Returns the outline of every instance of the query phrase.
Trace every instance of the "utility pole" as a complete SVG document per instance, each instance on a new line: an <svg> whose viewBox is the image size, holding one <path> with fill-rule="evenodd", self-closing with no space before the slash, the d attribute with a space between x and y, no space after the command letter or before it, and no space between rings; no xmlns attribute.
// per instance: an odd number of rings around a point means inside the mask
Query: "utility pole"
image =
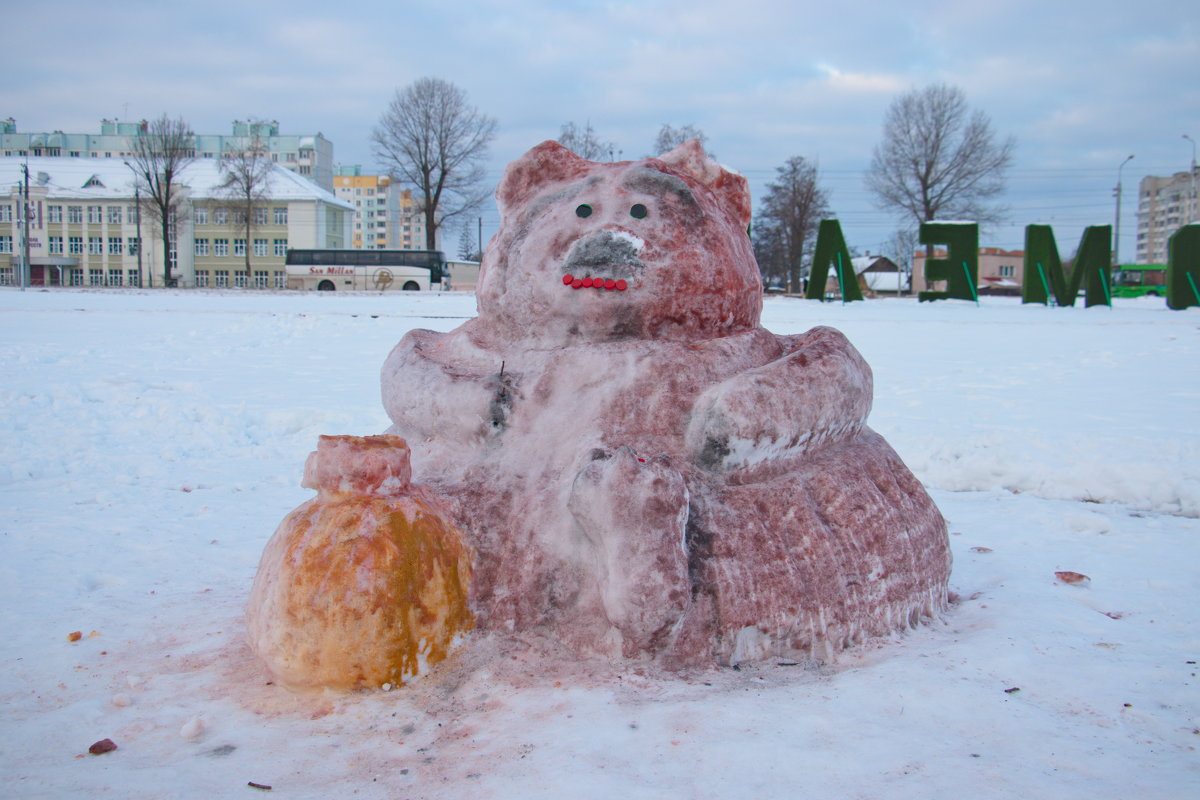
<svg viewBox="0 0 1200 800"><path fill-rule="evenodd" d="M1122 162L1118 169L1118 182L1115 190L1116 202L1114 230L1114 244L1111 256L1111 265L1115 267L1119 262L1120 219L1122 190L1121 171L1125 165L1135 157L1131 154Z"/></svg>
<svg viewBox="0 0 1200 800"><path fill-rule="evenodd" d="M138 282L139 289L143 287L143 282L142 237L140 221L140 187L135 184L135 205L134 209L136 226L137 246Z"/></svg>
<svg viewBox="0 0 1200 800"><path fill-rule="evenodd" d="M1193 222L1200 221L1200 199L1197 192L1197 169L1196 142L1191 136L1185 133L1182 137L1190 142L1192 147L1192 157L1190 167L1191 199L1191 215L1188 221Z"/></svg>
<svg viewBox="0 0 1200 800"><path fill-rule="evenodd" d="M30 198L28 162L22 164L23 176L23 189L22 212L23 230L22 257L20 285L22 292L31 281L29 236L29 224Z"/></svg>

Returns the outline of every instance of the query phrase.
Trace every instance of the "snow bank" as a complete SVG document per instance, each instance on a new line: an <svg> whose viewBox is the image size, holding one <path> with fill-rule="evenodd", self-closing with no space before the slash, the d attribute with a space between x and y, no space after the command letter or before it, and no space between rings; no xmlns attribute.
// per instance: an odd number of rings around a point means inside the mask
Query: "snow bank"
<svg viewBox="0 0 1200 800"><path fill-rule="evenodd" d="M1200 645L1196 573L1200 311L1168 312L1160 301L1118 300L1116 309L1045 309L994 298L975 304L873 301L845 305L767 299L763 322L780 334L828 323L846 332L874 368L876 399L871 420L927 485L951 524L957 604L939 624L847 652L834 664L776 664L667 678L631 668L614 677L571 665L550 671L524 660L519 640L506 651L474 653L410 689L351 695L294 695L272 685L248 654L241 615L264 543L285 513L312 495L297 485L318 433L376 434L388 425L379 398L379 367L398 338L413 326L448 331L475 312L472 297L0 290L0 575L2 771L7 796L39 798L111 794L133 798L234 796L252 781L292 798L721 797L1008 798L1183 797L1199 781L1196 682ZM1091 580L1072 587L1054 579L1055 571L1077 571ZM93 757L88 746L108 737L118 749Z"/></svg>

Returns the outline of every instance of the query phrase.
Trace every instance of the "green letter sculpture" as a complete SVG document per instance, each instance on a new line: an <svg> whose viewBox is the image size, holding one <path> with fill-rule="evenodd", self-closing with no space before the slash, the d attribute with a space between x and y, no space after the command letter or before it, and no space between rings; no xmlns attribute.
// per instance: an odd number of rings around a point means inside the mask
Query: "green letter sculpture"
<svg viewBox="0 0 1200 800"><path fill-rule="evenodd" d="M863 299L839 222L835 219L824 219L820 221L814 256L809 278L806 299L824 300L829 267L833 266L836 272L840 292L844 303Z"/></svg>
<svg viewBox="0 0 1200 800"><path fill-rule="evenodd" d="M1111 226L1090 226L1085 229L1069 276L1065 273L1058 253L1052 228L1047 225L1027 225L1026 230L1023 285L1022 290L1023 302L1047 304L1052 293L1058 306L1073 306L1082 284L1085 288L1085 306L1101 304L1111 306L1110 272L1111 250Z"/></svg>
<svg viewBox="0 0 1200 800"><path fill-rule="evenodd" d="M919 293L918 298L921 302L945 299L963 299L978 302L977 286L978 274L978 223L946 222L933 221L920 224L919 240L922 244L945 245L947 249L947 257L943 259L927 258L924 273L927 285L935 281L947 281L946 292L924 291Z"/></svg>
<svg viewBox="0 0 1200 800"><path fill-rule="evenodd" d="M1167 306L1174 310L1180 310L1192 306L1200 306L1200 224L1188 224L1177 230L1170 238L1168 244L1167 293Z"/></svg>

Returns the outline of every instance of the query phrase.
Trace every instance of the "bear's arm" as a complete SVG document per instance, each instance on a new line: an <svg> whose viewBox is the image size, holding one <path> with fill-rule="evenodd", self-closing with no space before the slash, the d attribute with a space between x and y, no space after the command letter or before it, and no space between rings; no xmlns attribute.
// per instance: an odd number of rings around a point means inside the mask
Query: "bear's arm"
<svg viewBox="0 0 1200 800"><path fill-rule="evenodd" d="M393 424L389 432L405 437L414 448L427 439L437 439L447 443L468 443L484 433L496 381L491 360L457 332L447 334L418 329L408 332L391 352L382 367L381 382L383 404Z"/></svg>
<svg viewBox="0 0 1200 800"><path fill-rule="evenodd" d="M694 406L685 438L690 460L707 471L722 473L744 471L765 476L816 445L857 435L870 411L873 388L870 367L842 333L827 327L817 327L801 335L780 338L787 354L771 362L736 375L702 392Z"/></svg>

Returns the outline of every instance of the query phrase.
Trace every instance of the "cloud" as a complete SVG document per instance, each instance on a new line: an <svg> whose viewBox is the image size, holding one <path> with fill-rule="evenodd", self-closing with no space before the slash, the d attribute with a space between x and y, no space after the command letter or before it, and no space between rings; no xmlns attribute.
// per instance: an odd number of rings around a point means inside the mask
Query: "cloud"
<svg viewBox="0 0 1200 800"><path fill-rule="evenodd" d="M902 92L910 88L909 82L897 75L861 72L845 72L827 63L817 63L816 68L833 89L843 91L893 94Z"/></svg>

